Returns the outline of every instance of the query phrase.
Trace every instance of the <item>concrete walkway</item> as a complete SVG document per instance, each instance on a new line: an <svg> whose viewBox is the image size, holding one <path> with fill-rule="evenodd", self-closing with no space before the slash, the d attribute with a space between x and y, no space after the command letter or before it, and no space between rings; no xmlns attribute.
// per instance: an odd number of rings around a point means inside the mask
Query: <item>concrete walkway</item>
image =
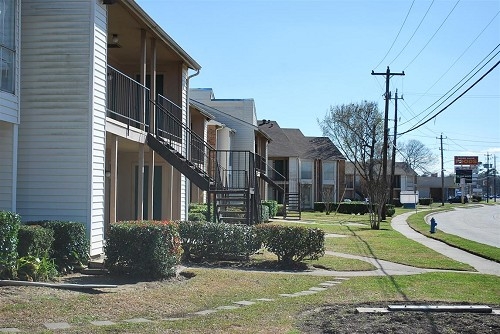
<svg viewBox="0 0 500 334"><path fill-rule="evenodd" d="M500 263L488 260L459 249L448 245L442 242L425 236L415 231L407 224L406 219L414 212L410 212L394 217L392 220L391 224L394 230L399 232L408 238L418 242L427 247L452 259L469 265L475 268L479 273L500 276Z"/></svg>

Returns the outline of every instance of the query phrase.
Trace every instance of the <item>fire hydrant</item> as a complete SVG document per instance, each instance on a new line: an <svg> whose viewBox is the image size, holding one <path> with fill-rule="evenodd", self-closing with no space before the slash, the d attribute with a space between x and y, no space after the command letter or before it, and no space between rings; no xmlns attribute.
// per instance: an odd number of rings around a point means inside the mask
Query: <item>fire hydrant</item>
<svg viewBox="0 0 500 334"><path fill-rule="evenodd" d="M434 218L431 218L430 223L430 233L435 233L436 231L437 222L436 222Z"/></svg>

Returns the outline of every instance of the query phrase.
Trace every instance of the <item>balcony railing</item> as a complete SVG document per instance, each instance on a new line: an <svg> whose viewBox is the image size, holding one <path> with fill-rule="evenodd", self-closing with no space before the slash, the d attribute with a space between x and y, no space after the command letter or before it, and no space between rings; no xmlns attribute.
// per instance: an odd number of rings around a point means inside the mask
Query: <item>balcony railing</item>
<svg viewBox="0 0 500 334"><path fill-rule="evenodd" d="M108 66L107 79L108 79L106 105L108 116L127 125L127 127L132 127L147 130L149 125L149 89L111 66Z"/></svg>

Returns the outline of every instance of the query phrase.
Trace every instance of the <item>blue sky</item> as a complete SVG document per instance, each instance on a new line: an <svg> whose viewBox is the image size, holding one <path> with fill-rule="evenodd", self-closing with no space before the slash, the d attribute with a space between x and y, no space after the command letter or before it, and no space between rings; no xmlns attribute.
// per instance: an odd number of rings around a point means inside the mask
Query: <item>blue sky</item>
<svg viewBox="0 0 500 334"><path fill-rule="evenodd" d="M201 73L189 82L192 88L213 88L216 98L254 98L258 118L275 120L284 128L299 128L306 136L323 136L316 120L323 118L331 106L366 100L378 102L380 110L384 112L385 77L371 75L372 70L383 73L389 65L392 72L405 72L405 76L393 76L389 82L393 97L396 90L405 100L398 100L398 133L405 132L439 111L468 88L500 60L500 0L462 0L394 0L390 1L364 0L225 0L136 0L138 4L189 54L202 66ZM462 97L424 126L398 137L399 142L417 139L426 145L438 158L429 171L440 171L439 135L443 134L445 173L453 173L453 157L457 155L476 155L486 164L486 154L495 154L500 167L500 64ZM389 114L391 129L395 102L391 102Z"/></svg>

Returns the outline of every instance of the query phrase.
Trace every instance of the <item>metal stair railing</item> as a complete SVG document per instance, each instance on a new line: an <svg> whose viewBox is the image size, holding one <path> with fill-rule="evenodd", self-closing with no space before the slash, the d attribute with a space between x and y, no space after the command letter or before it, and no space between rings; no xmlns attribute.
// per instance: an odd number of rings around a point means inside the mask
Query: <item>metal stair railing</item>
<svg viewBox="0 0 500 334"><path fill-rule="evenodd" d="M106 104L107 115L111 118L121 122L127 124L127 130L131 127L142 129L147 131L149 126L149 120L147 116L148 110L148 106L147 102L149 99L150 91L147 87L114 68L108 65L107 70L107 79L108 79L106 91L107 95Z"/></svg>

